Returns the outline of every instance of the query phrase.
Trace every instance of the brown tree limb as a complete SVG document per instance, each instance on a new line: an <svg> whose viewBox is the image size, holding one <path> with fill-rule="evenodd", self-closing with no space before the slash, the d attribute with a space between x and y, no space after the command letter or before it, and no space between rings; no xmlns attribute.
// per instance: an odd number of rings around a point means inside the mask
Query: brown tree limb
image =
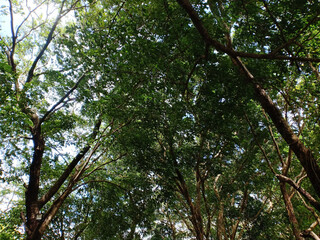
<svg viewBox="0 0 320 240"><path fill-rule="evenodd" d="M204 238L203 226L201 214L200 215L199 209L192 201L191 197L189 193L188 188L183 176L180 171L176 168L175 173L176 171L177 177L177 183L178 181L179 190L181 194L184 198L188 205L189 210L191 215L190 218L191 221L196 235L196 239L199 240L203 240Z"/></svg>
<svg viewBox="0 0 320 240"><path fill-rule="evenodd" d="M248 199L249 195L249 193L248 189L245 189L244 191L242 200L240 206L239 211L240 215L242 215L247 206ZM241 218L240 216L239 216L236 221L231 227L231 231L230 240L232 240L236 239L236 233L237 233Z"/></svg>
<svg viewBox="0 0 320 240"><path fill-rule="evenodd" d="M55 216L65 200L73 190L71 185L67 187L67 188L53 203L46 213L38 226L33 232L30 239L40 239L39 237L43 235L44 232L50 223L53 217Z"/></svg>
<svg viewBox="0 0 320 240"><path fill-rule="evenodd" d="M303 240L303 238L301 236L301 231L299 227L299 224L296 217L292 203L286 188L286 186L284 182L280 182L280 188L287 212L290 224L291 224L293 234L296 240Z"/></svg>
<svg viewBox="0 0 320 240"><path fill-rule="evenodd" d="M315 226L320 225L320 218L318 214L316 213L315 209L307 204L305 200L298 191L298 195L301 200L306 208L310 211L316 220L308 229L309 230L313 230L313 229Z"/></svg>

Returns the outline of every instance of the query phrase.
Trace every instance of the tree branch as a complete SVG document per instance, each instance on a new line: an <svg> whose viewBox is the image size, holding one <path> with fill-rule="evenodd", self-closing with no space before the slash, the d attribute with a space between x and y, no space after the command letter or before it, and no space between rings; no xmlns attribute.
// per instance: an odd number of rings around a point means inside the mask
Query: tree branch
<svg viewBox="0 0 320 240"><path fill-rule="evenodd" d="M17 28L15 35L16 33L16 37L18 37L18 35L19 31L22 26L27 20L31 15L33 12L34 12L47 1L49 0L45 0L42 2L33 9L34 10L29 11L29 13L23 20L19 25ZM21 41L20 39L19 41Z"/></svg>
<svg viewBox="0 0 320 240"><path fill-rule="evenodd" d="M44 122L49 115L62 103L63 103L64 100L79 86L80 82L84 79L86 71L78 80L72 88L60 99L57 103L53 105L51 109L46 112L40 120L40 123Z"/></svg>
<svg viewBox="0 0 320 240"><path fill-rule="evenodd" d="M36 58L33 63L29 71L27 76L26 83L31 82L34 76L34 72L37 65L39 61L45 52L51 42L53 38L53 35L58 24L61 18L69 12L71 11L78 1L75 2L71 7L64 11L63 10L64 5L66 1L67 0L63 0L63 1L61 5L59 13L49 33L46 41L44 45Z"/></svg>
<svg viewBox="0 0 320 240"><path fill-rule="evenodd" d="M295 189L308 200L309 203L319 211L320 211L320 203L315 199L304 189L296 183L291 179L285 176L278 174L276 176L281 182L285 182L292 186Z"/></svg>
<svg viewBox="0 0 320 240"><path fill-rule="evenodd" d="M75 167L90 149L91 147L89 142L77 155L70 163L64 171L59 178L47 192L47 193L43 195L41 199L37 202L39 202L39 208L43 207L54 195L69 176ZM88 138L91 140L95 139L99 131L99 129L101 125L101 119L99 119L95 125L92 133L90 137Z"/></svg>
<svg viewBox="0 0 320 240"><path fill-rule="evenodd" d="M9 63L12 69L13 73L17 72L16 71L16 66L14 62L14 56L16 44L16 36L14 30L14 20L13 13L12 2L13 1L9 0L9 4L10 18L10 23L12 38L12 47L10 52L8 56L9 60ZM19 89L19 87L16 80L16 91L20 90Z"/></svg>

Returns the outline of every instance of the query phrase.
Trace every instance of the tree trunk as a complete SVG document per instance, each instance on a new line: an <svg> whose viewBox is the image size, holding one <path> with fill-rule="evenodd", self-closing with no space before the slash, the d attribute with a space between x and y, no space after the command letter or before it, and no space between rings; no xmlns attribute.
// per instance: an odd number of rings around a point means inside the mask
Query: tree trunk
<svg viewBox="0 0 320 240"><path fill-rule="evenodd" d="M40 221L41 220L37 220L37 215L39 215L40 211L38 200L40 180L40 172L45 145L44 139L41 133L41 128L38 117L35 113L31 113L30 115L32 119L34 126L31 130L33 137L34 149L32 162L30 168L29 178L29 182L28 187L26 193L26 211L27 215L26 224L27 239L37 240L41 239L41 235L34 234L39 225Z"/></svg>

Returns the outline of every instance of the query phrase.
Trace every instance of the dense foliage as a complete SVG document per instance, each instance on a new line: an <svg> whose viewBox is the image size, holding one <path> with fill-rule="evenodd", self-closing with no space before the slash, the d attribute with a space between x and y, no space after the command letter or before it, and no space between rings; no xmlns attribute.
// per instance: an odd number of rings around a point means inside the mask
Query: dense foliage
<svg viewBox="0 0 320 240"><path fill-rule="evenodd" d="M315 1L204 1L172 0L128 1L106 0L89 1L71 0L51 0L27 2L9 0L8 5L2 7L2 16L7 18L8 29L0 38L0 114L1 198L14 197L2 208L0 220L0 239L198 239L319 239L320 183L319 150L319 49L319 3Z"/></svg>

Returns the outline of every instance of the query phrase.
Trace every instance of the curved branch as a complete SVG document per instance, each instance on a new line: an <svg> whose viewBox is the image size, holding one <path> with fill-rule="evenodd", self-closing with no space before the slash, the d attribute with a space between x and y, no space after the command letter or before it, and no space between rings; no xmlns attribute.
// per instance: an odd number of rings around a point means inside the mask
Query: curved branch
<svg viewBox="0 0 320 240"><path fill-rule="evenodd" d="M39 61L45 52L51 42L53 38L53 35L57 26L59 22L62 17L61 12L57 17L49 33L46 41L40 52L36 58L33 62L33 63L28 73L28 74L27 78L26 83L31 82L34 76L34 72L37 65ZM62 7L65 2L64 0L62 3Z"/></svg>
<svg viewBox="0 0 320 240"><path fill-rule="evenodd" d="M63 0L61 4L61 5L58 16L57 16L55 21L49 33L46 41L44 45L39 53L33 62L33 63L29 71L27 76L26 83L31 82L34 76L34 72L37 65L39 61L40 60L47 49L53 38L53 35L58 24L62 17L64 17L67 13L71 11L79 1L80 0L75 1L69 9L63 10L64 5L66 2L66 0Z"/></svg>
<svg viewBox="0 0 320 240"><path fill-rule="evenodd" d="M29 13L19 25L17 28L16 33L16 38L18 35L19 31L22 26L27 20L31 15L33 12L34 12L47 1L49 0L45 0L38 5L32 10L29 12ZM21 41L20 39L19 41Z"/></svg>

